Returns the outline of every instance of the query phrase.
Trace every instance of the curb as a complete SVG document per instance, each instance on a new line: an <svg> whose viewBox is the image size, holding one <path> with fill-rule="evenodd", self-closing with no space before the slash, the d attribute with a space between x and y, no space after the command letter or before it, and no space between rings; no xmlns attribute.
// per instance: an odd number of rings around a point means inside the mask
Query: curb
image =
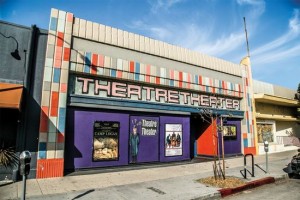
<svg viewBox="0 0 300 200"><path fill-rule="evenodd" d="M245 184L245 185L234 188L226 188L218 190L219 191L222 198L227 196L241 192L246 190L251 189L262 186L263 185L274 183L278 181L282 181L286 179L288 177L285 175L281 176L279 176L275 178L273 177L268 177L252 181Z"/></svg>

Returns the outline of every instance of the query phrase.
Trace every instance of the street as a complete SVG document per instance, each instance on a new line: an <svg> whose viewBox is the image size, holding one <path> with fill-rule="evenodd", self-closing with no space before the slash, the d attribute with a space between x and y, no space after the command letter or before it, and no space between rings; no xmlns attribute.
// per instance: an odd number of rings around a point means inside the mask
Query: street
<svg viewBox="0 0 300 200"><path fill-rule="evenodd" d="M247 190L241 193L231 196L224 198L226 200L236 200L243 199L252 200L263 199L268 200L266 199L278 200L287 199L292 200L296 200L300 199L300 191L299 193L300 185L300 180L298 176L298 179L292 179L280 181L273 184L270 184L250 190Z"/></svg>

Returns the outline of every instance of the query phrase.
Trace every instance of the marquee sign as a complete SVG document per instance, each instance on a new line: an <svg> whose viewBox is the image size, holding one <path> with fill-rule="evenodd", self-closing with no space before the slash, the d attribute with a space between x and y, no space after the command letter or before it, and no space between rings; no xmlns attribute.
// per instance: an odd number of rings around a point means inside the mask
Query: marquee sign
<svg viewBox="0 0 300 200"><path fill-rule="evenodd" d="M198 106L210 107L214 108L229 109L240 110L240 100L224 97L217 97L212 95L196 93L197 92L180 91L173 89L164 89L155 87L138 85L137 84L125 83L117 81L112 81L99 78L93 78L75 77L75 94L91 96L96 97L115 98L133 100L141 101L162 103L183 105Z"/></svg>

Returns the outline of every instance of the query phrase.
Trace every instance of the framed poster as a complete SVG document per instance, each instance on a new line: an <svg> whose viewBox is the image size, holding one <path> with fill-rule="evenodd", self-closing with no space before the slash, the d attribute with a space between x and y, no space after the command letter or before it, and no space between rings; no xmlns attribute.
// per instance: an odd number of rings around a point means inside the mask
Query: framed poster
<svg viewBox="0 0 300 200"><path fill-rule="evenodd" d="M182 156L182 124L166 124L165 127L165 156Z"/></svg>
<svg viewBox="0 0 300 200"><path fill-rule="evenodd" d="M105 161L118 160L119 158L119 135L120 123L118 122L96 121L94 123L93 144L93 161Z"/></svg>
<svg viewBox="0 0 300 200"><path fill-rule="evenodd" d="M258 139L258 143L263 143L264 141L268 141L269 143L274 142L274 133L273 124L261 123L257 123L257 131Z"/></svg>
<svg viewBox="0 0 300 200"><path fill-rule="evenodd" d="M236 140L237 138L237 129L235 125L225 125L223 126L224 130L223 135L224 136L224 140Z"/></svg>

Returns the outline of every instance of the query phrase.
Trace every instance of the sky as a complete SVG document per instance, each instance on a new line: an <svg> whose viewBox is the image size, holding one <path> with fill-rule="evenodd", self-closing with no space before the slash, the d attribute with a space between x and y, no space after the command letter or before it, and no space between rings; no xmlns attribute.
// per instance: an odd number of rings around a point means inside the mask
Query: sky
<svg viewBox="0 0 300 200"><path fill-rule="evenodd" d="M40 28L48 29L51 8L55 8L73 13L77 17L149 37L216 57L238 64L247 53L243 16L246 20L253 79L266 82L296 90L300 81L300 0L0 0L0 20L28 26L35 24Z"/></svg>

